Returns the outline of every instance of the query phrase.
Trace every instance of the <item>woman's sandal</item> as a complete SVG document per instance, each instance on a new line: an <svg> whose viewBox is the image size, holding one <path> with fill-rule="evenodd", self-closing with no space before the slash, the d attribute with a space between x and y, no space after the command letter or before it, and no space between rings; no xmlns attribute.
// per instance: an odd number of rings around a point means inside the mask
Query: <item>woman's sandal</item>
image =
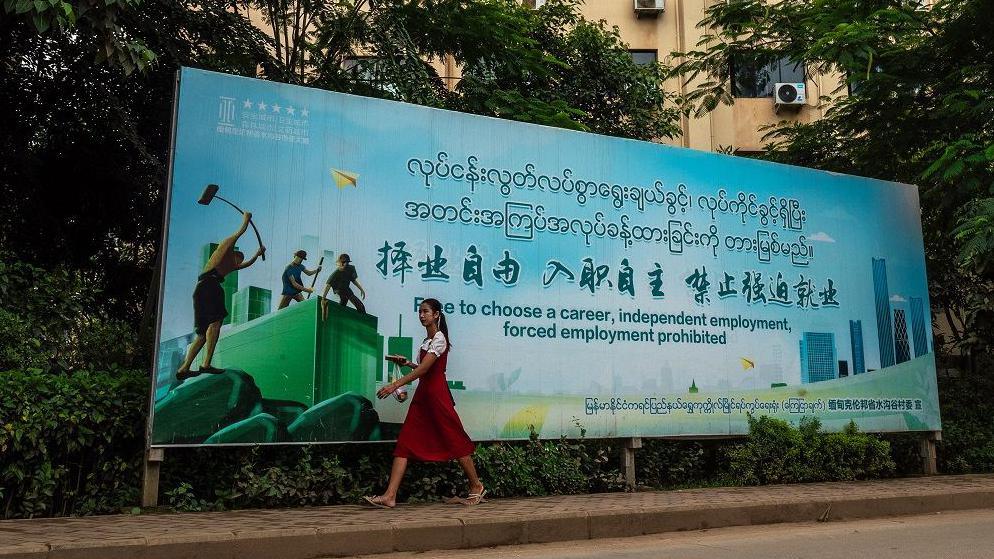
<svg viewBox="0 0 994 559"><path fill-rule="evenodd" d="M487 501L484 498L487 493L488 492L484 489L481 493L470 493L467 497L455 496L447 498L443 502L446 504L459 504L469 506L476 505Z"/></svg>
<svg viewBox="0 0 994 559"><path fill-rule="evenodd" d="M465 505L470 506L477 505L485 502L485 497L487 493L486 488L480 493L470 493L466 499L461 502Z"/></svg>
<svg viewBox="0 0 994 559"><path fill-rule="evenodd" d="M364 502L372 506L380 508L392 509L394 507L375 501L376 497L364 496L363 498Z"/></svg>

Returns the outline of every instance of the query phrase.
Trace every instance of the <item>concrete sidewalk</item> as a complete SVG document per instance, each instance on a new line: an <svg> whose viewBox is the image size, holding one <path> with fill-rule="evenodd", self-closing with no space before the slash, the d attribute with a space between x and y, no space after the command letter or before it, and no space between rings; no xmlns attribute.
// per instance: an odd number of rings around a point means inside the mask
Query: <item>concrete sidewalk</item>
<svg viewBox="0 0 994 559"><path fill-rule="evenodd" d="M420 551L627 536L730 526L821 520L855 519L994 507L994 474L913 478L883 481L632 493L621 493L518 499L494 499L476 507L439 504L400 506L393 511L352 506L189 514L173 514L0 521L0 559L21 558L127 559L180 558L297 559L406 551Z"/></svg>

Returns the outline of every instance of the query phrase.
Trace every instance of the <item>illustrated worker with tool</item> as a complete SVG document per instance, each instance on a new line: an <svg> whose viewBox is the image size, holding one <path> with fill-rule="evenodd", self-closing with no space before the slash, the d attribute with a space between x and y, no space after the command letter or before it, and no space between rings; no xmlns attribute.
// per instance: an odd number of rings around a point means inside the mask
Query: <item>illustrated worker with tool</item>
<svg viewBox="0 0 994 559"><path fill-rule="evenodd" d="M359 282L357 273L348 254L342 253L337 260L337 269L328 279L322 295L322 302L323 319L327 319L328 294L329 290L339 297L341 306L346 306L350 301L360 313L366 314L364 305L351 289L350 284L354 284L359 290L362 298L365 299L366 292Z"/></svg>
<svg viewBox="0 0 994 559"><path fill-rule="evenodd" d="M306 251L302 250L298 250L294 255L293 261L285 268L282 277L282 294L278 309L282 309L288 306L291 300L299 302L303 301L302 292L313 293L313 289L303 285L302 280L302 273L310 276L319 273L323 267L319 265L316 269L311 270L307 270L302 263L307 257Z"/></svg>
<svg viewBox="0 0 994 559"><path fill-rule="evenodd" d="M195 330L197 337L189 348L185 360L176 373L176 380L181 382L204 373L217 374L224 371L211 365L222 322L228 315L222 283L227 273L247 268L256 262L259 257L263 257L266 249L261 244L253 257L246 261L243 253L234 249L236 242L246 231L251 221L252 213L243 212L242 224L233 235L223 240L212 253L201 274L193 294ZM193 361L206 344L207 347L202 364L197 372L189 370Z"/></svg>

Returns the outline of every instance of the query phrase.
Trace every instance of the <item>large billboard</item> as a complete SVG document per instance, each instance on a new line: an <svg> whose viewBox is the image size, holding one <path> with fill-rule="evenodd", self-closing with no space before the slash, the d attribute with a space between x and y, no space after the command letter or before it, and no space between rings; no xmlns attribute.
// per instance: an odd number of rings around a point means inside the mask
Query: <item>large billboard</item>
<svg viewBox="0 0 994 559"><path fill-rule="evenodd" d="M443 302L452 338L446 379L467 433L477 440L572 436L607 437L741 434L747 432L747 413L789 419L814 416L834 431L854 420L865 431L940 430L919 202L913 186L477 116L184 68L180 75L167 223L151 441L154 446L392 440L411 402L376 398L377 389L397 377L385 354L415 356L425 332L416 315L419 302L431 296ZM252 259L261 241L266 258ZM343 253L350 263L336 274Z"/></svg>

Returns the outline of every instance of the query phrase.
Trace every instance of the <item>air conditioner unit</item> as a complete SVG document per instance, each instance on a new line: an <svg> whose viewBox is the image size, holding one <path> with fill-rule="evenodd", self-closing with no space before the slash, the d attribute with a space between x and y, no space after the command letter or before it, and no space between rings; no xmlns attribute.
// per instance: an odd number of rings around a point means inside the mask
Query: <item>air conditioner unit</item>
<svg viewBox="0 0 994 559"><path fill-rule="evenodd" d="M634 10L637 18L646 17L656 17L664 11L665 4L664 0L634 0Z"/></svg>
<svg viewBox="0 0 994 559"><path fill-rule="evenodd" d="M777 108L784 107L798 108L806 103L806 91L804 83L776 83L774 87L774 103Z"/></svg>

